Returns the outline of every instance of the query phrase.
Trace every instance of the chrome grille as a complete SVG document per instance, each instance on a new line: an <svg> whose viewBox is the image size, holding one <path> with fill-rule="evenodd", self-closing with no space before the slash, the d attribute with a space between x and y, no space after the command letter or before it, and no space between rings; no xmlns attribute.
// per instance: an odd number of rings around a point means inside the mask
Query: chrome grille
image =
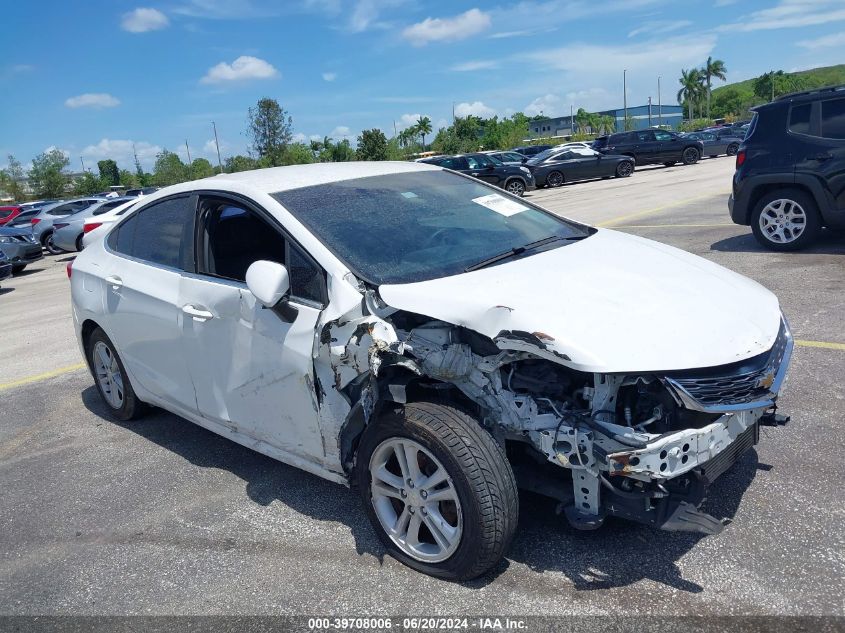
<svg viewBox="0 0 845 633"><path fill-rule="evenodd" d="M778 336L772 348L755 368L708 375L697 375L693 377L677 376L667 376L666 381L681 399L686 407L691 409L712 412L719 412L755 408L773 404L785 375L793 345L791 334L785 321L782 322Z"/></svg>

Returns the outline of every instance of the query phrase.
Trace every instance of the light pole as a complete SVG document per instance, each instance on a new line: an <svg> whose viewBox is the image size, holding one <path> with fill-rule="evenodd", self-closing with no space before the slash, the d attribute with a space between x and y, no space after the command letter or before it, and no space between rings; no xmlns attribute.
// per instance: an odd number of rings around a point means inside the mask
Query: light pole
<svg viewBox="0 0 845 633"><path fill-rule="evenodd" d="M623 125L623 131L627 131L628 120L627 103L627 96L626 79L627 69L623 69L623 108L624 112Z"/></svg>
<svg viewBox="0 0 845 633"><path fill-rule="evenodd" d="M657 81L658 110L658 127L662 127L662 113L661 92L661 88L660 84L661 80L661 76L658 76Z"/></svg>
<svg viewBox="0 0 845 633"><path fill-rule="evenodd" d="M220 153L218 138L217 134L216 125L213 120L212 123L214 133L215 143L218 159L218 165L221 173L223 173L223 168Z"/></svg>

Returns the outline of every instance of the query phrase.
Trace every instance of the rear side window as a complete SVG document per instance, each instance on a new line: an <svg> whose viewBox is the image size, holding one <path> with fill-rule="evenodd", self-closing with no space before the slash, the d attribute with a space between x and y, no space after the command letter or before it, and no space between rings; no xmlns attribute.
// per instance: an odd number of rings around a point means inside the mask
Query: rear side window
<svg viewBox="0 0 845 633"><path fill-rule="evenodd" d="M837 139L845 139L845 98L823 101L821 105L821 135L826 138Z"/></svg>
<svg viewBox="0 0 845 633"><path fill-rule="evenodd" d="M789 119L789 131L800 134L810 134L810 121L812 104L808 103L792 107Z"/></svg>
<svg viewBox="0 0 845 633"><path fill-rule="evenodd" d="M192 267L193 257L193 220L194 214L189 197L185 196L161 201L142 209L117 227L109 236L108 244L115 251L147 262L178 269L188 270Z"/></svg>
<svg viewBox="0 0 845 633"><path fill-rule="evenodd" d="M467 160L461 157L450 157L446 158L439 162L439 166L446 168L455 170L468 169Z"/></svg>

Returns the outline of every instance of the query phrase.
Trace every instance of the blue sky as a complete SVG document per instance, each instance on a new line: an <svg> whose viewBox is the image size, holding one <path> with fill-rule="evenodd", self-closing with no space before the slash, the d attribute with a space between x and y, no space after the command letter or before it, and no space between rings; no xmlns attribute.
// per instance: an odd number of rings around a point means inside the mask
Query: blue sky
<svg viewBox="0 0 845 633"><path fill-rule="evenodd" d="M109 156L123 168L132 168L132 143L148 169L161 147L184 154L186 138L193 157L213 158L211 120L216 121L224 156L246 152L244 131L247 108L263 96L275 97L292 115L298 139L329 136L354 140L360 130L378 126L390 135L424 113L438 128L451 118L453 103L457 114L508 115L515 111L549 115L568 114L571 105L593 110L622 106L622 68L628 69L628 104L638 106L657 94L657 75L662 75L663 103L674 103L680 69L702 64L709 54L726 61L729 81L738 81L772 69L793 70L845 62L845 1L836 0L491 0L468 2L421 2L414 0L306 0L299 2L256 0L200 0L47 2L32 0L6 4L3 13L6 33L0 42L0 167L10 152L25 163L44 149L55 146L69 153L73 170Z"/></svg>

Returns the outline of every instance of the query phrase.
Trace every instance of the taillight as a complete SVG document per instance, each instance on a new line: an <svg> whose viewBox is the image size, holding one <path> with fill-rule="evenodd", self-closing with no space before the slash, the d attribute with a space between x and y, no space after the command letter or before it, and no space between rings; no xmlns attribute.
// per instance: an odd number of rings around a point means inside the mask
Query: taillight
<svg viewBox="0 0 845 633"><path fill-rule="evenodd" d="M67 263L66 267L66 271L68 279L70 279L72 275L72 268L73 260L72 260Z"/></svg>
<svg viewBox="0 0 845 633"><path fill-rule="evenodd" d="M33 218L31 221L31 225L33 226L39 223L42 220L39 218Z"/></svg>
<svg viewBox="0 0 845 633"><path fill-rule="evenodd" d="M738 168L744 164L746 157L746 149L742 149L737 152L736 157L736 168Z"/></svg>
<svg viewBox="0 0 845 633"><path fill-rule="evenodd" d="M88 233L101 226L103 224L101 223L86 223L83 227L83 231L84 233Z"/></svg>

